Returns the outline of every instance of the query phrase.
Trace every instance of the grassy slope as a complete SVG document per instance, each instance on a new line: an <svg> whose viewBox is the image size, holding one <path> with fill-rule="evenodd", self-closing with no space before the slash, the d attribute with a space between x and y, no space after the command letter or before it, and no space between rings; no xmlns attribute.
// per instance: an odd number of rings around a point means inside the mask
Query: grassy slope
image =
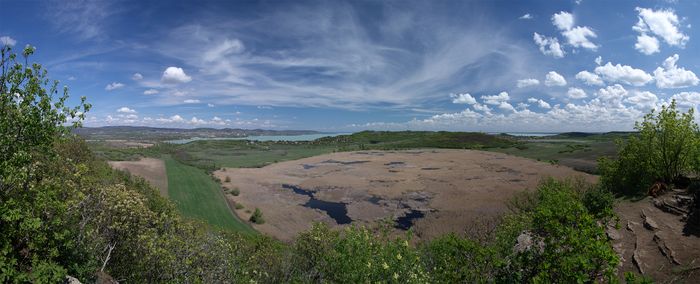
<svg viewBox="0 0 700 284"><path fill-rule="evenodd" d="M168 156L164 156L168 178L170 199L177 204L178 209L186 216L206 220L209 224L223 228L246 233L254 233L255 231L249 226L235 217L228 207L218 184L213 181L203 170L182 164Z"/></svg>

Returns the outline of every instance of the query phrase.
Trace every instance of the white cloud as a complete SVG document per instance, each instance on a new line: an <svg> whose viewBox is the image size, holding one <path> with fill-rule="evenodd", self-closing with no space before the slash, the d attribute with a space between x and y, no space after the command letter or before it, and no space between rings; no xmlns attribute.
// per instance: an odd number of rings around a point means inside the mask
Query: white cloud
<svg viewBox="0 0 700 284"><path fill-rule="evenodd" d="M0 37L0 46L7 46L12 47L16 44L16 40L8 36L4 36Z"/></svg>
<svg viewBox="0 0 700 284"><path fill-rule="evenodd" d="M548 55L557 58L564 58L565 53L560 44L557 38L551 37L546 37L539 34L535 32L533 38L535 42L539 47L539 49L544 55Z"/></svg>
<svg viewBox="0 0 700 284"><path fill-rule="evenodd" d="M529 104L530 103L537 103L540 108L546 109L550 109L551 107L551 105L545 101L544 100L531 97L531 98L528 99Z"/></svg>
<svg viewBox="0 0 700 284"><path fill-rule="evenodd" d="M232 40L226 39L222 42L204 53L203 58L205 61L210 62L221 60L222 58L232 54L240 53L245 49L243 44L240 40L236 39Z"/></svg>
<svg viewBox="0 0 700 284"><path fill-rule="evenodd" d="M490 113L491 112L491 108L486 105L477 103L475 104L472 105L472 106L474 110L479 111L486 113Z"/></svg>
<svg viewBox="0 0 700 284"><path fill-rule="evenodd" d="M522 79L517 81L517 86L518 88L522 88L532 86L538 85L540 84L539 80L531 78L527 78L529 79Z"/></svg>
<svg viewBox="0 0 700 284"><path fill-rule="evenodd" d="M208 103L207 106L210 107L215 107L215 105L210 103Z"/></svg>
<svg viewBox="0 0 700 284"><path fill-rule="evenodd" d="M200 100L196 99L187 99L182 102L188 104L193 104L200 103Z"/></svg>
<svg viewBox="0 0 700 284"><path fill-rule="evenodd" d="M510 98L508 93L506 92L502 92L497 95L487 96L482 96L481 98L484 102L485 104L494 105L499 105L503 102L507 102Z"/></svg>
<svg viewBox="0 0 700 284"><path fill-rule="evenodd" d="M185 83L189 82L193 79L192 78L186 74L182 68L176 67L168 67L163 73L161 80L162 82L166 83L170 83L174 84L179 83Z"/></svg>
<svg viewBox="0 0 700 284"><path fill-rule="evenodd" d="M631 104L635 107L639 108L643 110L647 110L654 107L658 101L658 97L654 94L650 92L646 91L638 92L633 92L633 94L625 99L624 101Z"/></svg>
<svg viewBox="0 0 700 284"><path fill-rule="evenodd" d="M185 121L181 116L176 114L168 118L160 118L154 119L158 122L167 123L174 123L183 122Z"/></svg>
<svg viewBox="0 0 700 284"><path fill-rule="evenodd" d="M106 91L110 91L115 90L121 88L123 88L125 85L122 83L114 82L112 83L107 85L105 88Z"/></svg>
<svg viewBox="0 0 700 284"><path fill-rule="evenodd" d="M678 17L673 10L669 9L667 10L663 9L657 10L636 7L636 11L639 12L638 21L633 28L636 31L642 34L649 33L661 38L669 45L683 47L690 38L684 34L679 30L680 25Z"/></svg>
<svg viewBox="0 0 700 284"><path fill-rule="evenodd" d="M567 96L571 99L582 99L587 97L587 95L583 89L571 87L567 92Z"/></svg>
<svg viewBox="0 0 700 284"><path fill-rule="evenodd" d="M498 108L505 111L509 111L514 112L516 111L514 107L510 104L507 102L501 102L498 106Z"/></svg>
<svg viewBox="0 0 700 284"><path fill-rule="evenodd" d="M573 29L574 21L573 15L567 12L561 11L561 12L554 14L551 19L553 24L559 29L562 30L570 30L572 27Z"/></svg>
<svg viewBox="0 0 700 284"><path fill-rule="evenodd" d="M206 121L201 119L199 119L196 117L192 117L190 121L188 122L195 125L207 124L206 123Z"/></svg>
<svg viewBox="0 0 700 284"><path fill-rule="evenodd" d="M599 89L596 93L596 99L603 104L604 108L605 107L611 108L622 107L622 102L624 98L628 95L628 91L625 88L618 84Z"/></svg>
<svg viewBox="0 0 700 284"><path fill-rule="evenodd" d="M700 106L700 93L696 92L682 92L672 96L668 101L675 100L679 106L683 106L691 108Z"/></svg>
<svg viewBox="0 0 700 284"><path fill-rule="evenodd" d="M117 112L122 113L135 113L137 112L133 109L131 109L127 107L122 107L118 109L117 108Z"/></svg>
<svg viewBox="0 0 700 284"><path fill-rule="evenodd" d="M551 72L547 73L546 78L544 84L547 86L564 86L568 83L567 82L563 76L554 71L549 71Z"/></svg>
<svg viewBox="0 0 700 284"><path fill-rule="evenodd" d="M528 20L533 19L533 16L531 14L527 13L525 14L520 17L519 18L519 19L524 20Z"/></svg>
<svg viewBox="0 0 700 284"><path fill-rule="evenodd" d="M649 36L645 33L643 33L637 37L637 42L635 45L635 49L644 54L649 55L659 52L659 42L657 38L652 36Z"/></svg>
<svg viewBox="0 0 700 284"><path fill-rule="evenodd" d="M139 73L134 73L132 76L132 80L138 81L143 79L143 75Z"/></svg>
<svg viewBox="0 0 700 284"><path fill-rule="evenodd" d="M582 27L578 26L570 30L562 31L562 35L566 38L568 43L574 47L579 47L595 51L599 47L588 38L596 38L597 36L595 32L588 27Z"/></svg>
<svg viewBox="0 0 700 284"><path fill-rule="evenodd" d="M630 85L638 86L642 86L653 80L653 77L642 70L633 68L630 66L617 64L613 65L609 61L606 65L595 67L595 73L601 76L603 80L610 82L619 82L624 83Z"/></svg>
<svg viewBox="0 0 700 284"><path fill-rule="evenodd" d="M143 92L144 95L151 95L158 94L159 92L158 90L154 89L148 89Z"/></svg>
<svg viewBox="0 0 700 284"><path fill-rule="evenodd" d="M578 26L574 27L575 21L574 16L570 13L562 11L561 12L554 14L551 19L554 26L558 28L566 39L568 44L577 48L583 48L593 50L597 50L598 46L591 42L590 38L596 38L597 36L595 32L590 27L584 26Z"/></svg>
<svg viewBox="0 0 700 284"><path fill-rule="evenodd" d="M658 67L653 73L658 88L681 88L698 85L699 81L698 77L691 71L687 70L684 68L679 68L675 65L679 58L678 54L675 54L667 58L663 63L662 67Z"/></svg>
<svg viewBox="0 0 700 284"><path fill-rule="evenodd" d="M601 56L597 56L594 61L597 65L601 65L602 63L602 58Z"/></svg>
<svg viewBox="0 0 700 284"><path fill-rule="evenodd" d="M592 86L600 86L604 85L604 84L601 78L596 74L585 70L580 72L574 77L577 79L583 82L587 85Z"/></svg>
<svg viewBox="0 0 700 284"><path fill-rule="evenodd" d="M472 105L476 103L477 103L475 98L468 93L464 93L460 94L451 94L450 97L453 98L453 103L458 104L467 104Z"/></svg>

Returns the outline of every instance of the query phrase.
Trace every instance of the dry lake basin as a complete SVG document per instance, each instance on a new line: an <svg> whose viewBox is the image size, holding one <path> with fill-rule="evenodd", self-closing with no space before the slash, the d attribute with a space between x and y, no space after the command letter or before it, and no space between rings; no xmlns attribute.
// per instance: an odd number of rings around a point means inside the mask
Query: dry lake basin
<svg viewBox="0 0 700 284"><path fill-rule="evenodd" d="M351 225L370 225L379 220L392 220L395 233L411 229L416 239L428 239L449 232L461 233L472 223L501 215L506 209L506 202L517 192L535 188L539 181L547 177L565 178L577 176L591 182L597 180L595 176L575 171L571 168L493 152L469 150L428 150L342 152L273 164L260 168L227 168L214 173L223 181L229 176L231 182L224 182L226 188L239 188L239 196L226 195L230 202L242 204L246 208L235 212L246 221L255 207L262 209L266 223L253 225L255 229L285 241L291 241L298 233L309 229L314 222L324 222L333 227Z"/></svg>

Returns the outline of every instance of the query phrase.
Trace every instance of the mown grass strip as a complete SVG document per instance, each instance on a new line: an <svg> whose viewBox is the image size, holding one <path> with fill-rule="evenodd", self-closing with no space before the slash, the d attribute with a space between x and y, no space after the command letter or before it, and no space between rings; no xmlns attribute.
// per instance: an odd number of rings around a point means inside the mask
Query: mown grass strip
<svg viewBox="0 0 700 284"><path fill-rule="evenodd" d="M203 170L180 163L169 156L164 157L168 179L169 189L169 197L175 203L182 214L188 217L197 218L206 221L211 225L225 229L251 234L257 233L250 226L237 218L228 207L223 195L218 184L209 176Z"/></svg>

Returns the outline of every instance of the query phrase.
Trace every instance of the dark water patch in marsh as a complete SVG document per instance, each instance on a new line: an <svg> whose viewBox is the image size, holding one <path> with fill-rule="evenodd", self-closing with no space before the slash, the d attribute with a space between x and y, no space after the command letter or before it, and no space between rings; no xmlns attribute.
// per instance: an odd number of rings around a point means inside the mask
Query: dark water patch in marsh
<svg viewBox="0 0 700 284"><path fill-rule="evenodd" d="M408 213L401 217L397 218L396 222L394 226L395 228L403 230L407 230L411 228L414 224L414 220L419 219L425 217L425 213L422 211L416 210L412 210L408 212Z"/></svg>
<svg viewBox="0 0 700 284"><path fill-rule="evenodd" d="M346 161L330 160L327 160L322 162L323 163L332 163L344 165L349 165L366 163L370 162L365 160L353 161Z"/></svg>
<svg viewBox="0 0 700 284"><path fill-rule="evenodd" d="M315 191L304 189L296 185L284 184L281 186L286 189L292 189L295 194L304 195L311 198L302 206L309 208L323 210L327 215L333 219L339 224L348 224L352 222L352 220L347 214L347 204L340 202L332 202L316 199L313 195Z"/></svg>

